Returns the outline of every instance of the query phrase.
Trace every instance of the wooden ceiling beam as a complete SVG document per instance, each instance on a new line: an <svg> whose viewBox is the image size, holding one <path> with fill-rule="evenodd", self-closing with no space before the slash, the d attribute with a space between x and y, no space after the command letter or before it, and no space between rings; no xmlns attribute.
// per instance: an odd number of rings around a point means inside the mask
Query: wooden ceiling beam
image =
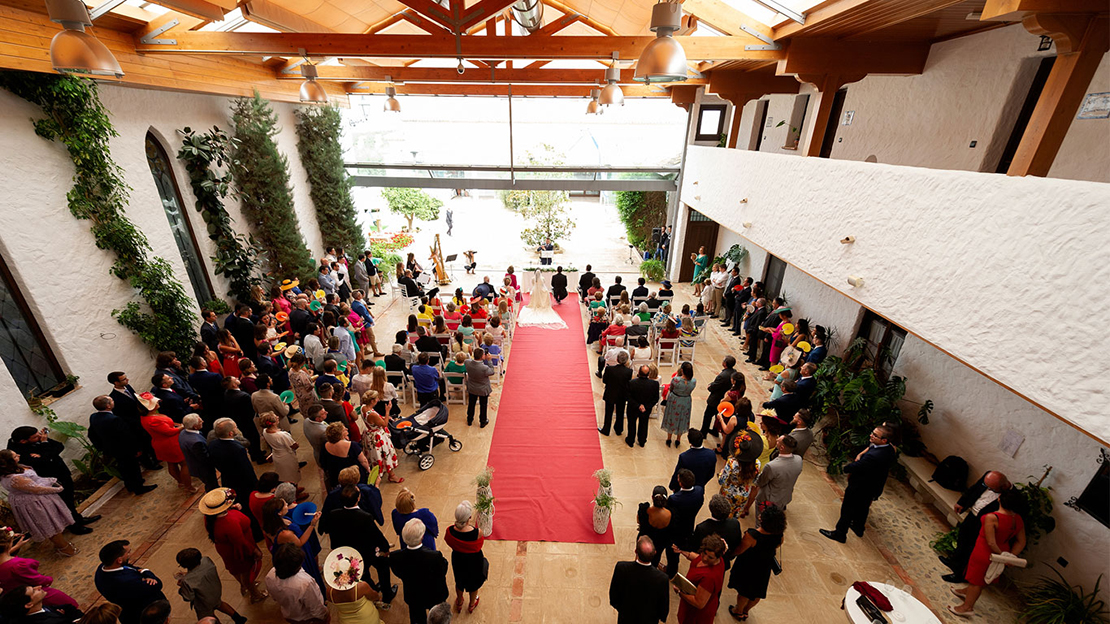
<svg viewBox="0 0 1110 624"><path fill-rule="evenodd" d="M620 36L617 32L609 26L601 23L587 15L583 15L580 21L602 34L610 36ZM577 13L576 10L557 0L542 0L544 4L553 8L564 14L573 13Z"/></svg>
<svg viewBox="0 0 1110 624"><path fill-rule="evenodd" d="M531 33L528 35L533 37L540 36L550 36L578 22L583 18L579 13L568 13Z"/></svg>
<svg viewBox="0 0 1110 624"><path fill-rule="evenodd" d="M1110 5L1104 0L987 0L981 15L981 21L1020 21L1027 15L1031 13L1066 14L1106 14L1110 9Z"/></svg>
<svg viewBox="0 0 1110 624"><path fill-rule="evenodd" d="M751 33L755 32L770 39L774 34L771 28L719 0L684 0L682 7L683 12L691 14L718 30L730 35L748 37L751 44L758 45L766 43Z"/></svg>
<svg viewBox="0 0 1110 624"><path fill-rule="evenodd" d="M929 42L887 42L879 43L849 42L831 39L811 38L794 38L790 43L783 60L779 61L776 70L777 75L818 74L850 74L854 73L896 75L917 75L923 72L930 48Z"/></svg>
<svg viewBox="0 0 1110 624"><path fill-rule="evenodd" d="M648 36L590 36L528 37L462 37L457 50L455 37L428 35L389 35L282 33L258 33L193 31L176 33L173 44L144 44L136 37L136 51L146 54L214 54L293 55L303 49L313 56L383 57L390 58L475 58L484 60L529 59L537 60L569 59L612 60L612 52L617 52L620 59L637 59L645 47L656 38ZM689 60L781 60L787 58L784 51L746 51L742 43L731 37L675 37L683 47Z"/></svg>
<svg viewBox="0 0 1110 624"><path fill-rule="evenodd" d="M509 85L439 84L405 84L395 86L398 95L491 96L508 96ZM591 86L553 85L541 86L537 85L512 86L512 97L589 97ZM643 97L671 97L668 88L653 85L649 87L645 86L621 87L626 98ZM362 95L384 93L386 85L382 83L347 83L347 94Z"/></svg>
<svg viewBox="0 0 1110 624"><path fill-rule="evenodd" d="M233 1L230 9L215 2L210 2L206 0L159 0L158 4L174 11L208 21L217 21L222 20L225 14L236 7Z"/></svg>
<svg viewBox="0 0 1110 624"><path fill-rule="evenodd" d="M918 18L943 10L965 1L966 0L928 0L920 2L893 14L877 20L868 26L854 31L851 36L854 39L863 39L869 34Z"/></svg>
<svg viewBox="0 0 1110 624"><path fill-rule="evenodd" d="M334 32L333 30L268 0L248 0L239 5L244 17L249 20L283 32Z"/></svg>
<svg viewBox="0 0 1110 624"><path fill-rule="evenodd" d="M516 0L482 0L475 5L460 11L461 17L458 23L460 30L466 30L473 26L481 23L495 16L503 10L511 5Z"/></svg>
<svg viewBox="0 0 1110 624"><path fill-rule="evenodd" d="M453 32L446 28L437 22L429 19L412 9L406 9L399 14L402 20L406 21L414 25L428 33L434 35L451 35Z"/></svg>
<svg viewBox="0 0 1110 624"><path fill-rule="evenodd" d="M781 26L773 29L773 38L776 40L800 34L826 21L840 16L846 12L879 0L841 0L832 4L827 5L821 8L807 12L804 25L789 21Z"/></svg>
<svg viewBox="0 0 1110 624"><path fill-rule="evenodd" d="M469 70L461 75L453 68L401 68L354 66L317 66L318 80L349 82L403 82L407 84L425 83L434 84L579 84L597 86L605 82L605 69L505 69L487 68L483 70ZM638 84L634 79L634 69L621 70L620 84L634 86ZM693 78L681 84L700 85L710 83L707 78ZM299 79L299 75L286 73L277 77L287 79ZM790 77L781 79L795 83L795 92L797 82Z"/></svg>
<svg viewBox="0 0 1110 624"><path fill-rule="evenodd" d="M454 32L454 21L449 10L430 0L400 0L402 4L416 11L422 15L441 25L448 30Z"/></svg>
<svg viewBox="0 0 1110 624"><path fill-rule="evenodd" d="M403 15L404 11L394 14L368 27L364 32L364 34L375 34L403 20Z"/></svg>
<svg viewBox="0 0 1110 624"><path fill-rule="evenodd" d="M748 94L753 93L758 97L768 94L785 94L798 93L800 86L799 81L790 76L781 76L766 72L751 72L736 70L717 70L709 73L707 92L718 95L722 98L732 100L732 94Z"/></svg>

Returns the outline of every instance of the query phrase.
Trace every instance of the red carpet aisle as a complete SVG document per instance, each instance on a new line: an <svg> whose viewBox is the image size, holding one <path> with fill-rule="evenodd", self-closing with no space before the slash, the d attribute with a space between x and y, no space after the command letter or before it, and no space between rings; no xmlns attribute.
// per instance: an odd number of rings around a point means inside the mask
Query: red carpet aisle
<svg viewBox="0 0 1110 624"><path fill-rule="evenodd" d="M493 540L615 543L611 526L603 536L592 529L592 500L598 485L592 473L603 466L588 362L585 356L583 328L578 304L569 299L554 307L568 326L564 331L519 327L514 336L488 460L495 470L492 483L495 505Z"/></svg>

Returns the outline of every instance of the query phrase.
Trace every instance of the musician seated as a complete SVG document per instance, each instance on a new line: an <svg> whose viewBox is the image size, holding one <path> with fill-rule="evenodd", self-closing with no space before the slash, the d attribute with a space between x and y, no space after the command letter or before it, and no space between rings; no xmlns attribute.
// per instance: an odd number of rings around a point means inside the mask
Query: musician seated
<svg viewBox="0 0 1110 624"><path fill-rule="evenodd" d="M406 297L419 297L424 295L423 289L415 280L411 271L405 270L402 276L398 277L398 284L404 288Z"/></svg>

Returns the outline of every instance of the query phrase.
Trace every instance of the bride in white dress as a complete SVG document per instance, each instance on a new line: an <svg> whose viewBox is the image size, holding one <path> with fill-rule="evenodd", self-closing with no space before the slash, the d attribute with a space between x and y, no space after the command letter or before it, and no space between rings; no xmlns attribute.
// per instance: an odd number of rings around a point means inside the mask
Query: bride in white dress
<svg viewBox="0 0 1110 624"><path fill-rule="evenodd" d="M539 327L547 329L566 329L566 324L557 312L552 308L551 299L551 292L540 270L535 270L533 278L533 282L529 304L521 310L516 323L522 326Z"/></svg>

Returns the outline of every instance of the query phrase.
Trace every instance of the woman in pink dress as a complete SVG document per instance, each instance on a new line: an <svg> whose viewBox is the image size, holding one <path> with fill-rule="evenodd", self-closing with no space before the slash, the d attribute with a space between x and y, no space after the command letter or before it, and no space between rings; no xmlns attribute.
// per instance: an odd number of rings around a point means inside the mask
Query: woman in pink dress
<svg viewBox="0 0 1110 624"><path fill-rule="evenodd" d="M178 481L178 487L194 494L197 490L192 484L191 479L178 438L184 427L158 411L159 399L150 393L143 393L138 396L139 402L149 411L140 418L141 425L151 437L151 444L157 458L161 461L167 462L169 474Z"/></svg>
<svg viewBox="0 0 1110 624"><path fill-rule="evenodd" d="M78 552L77 548L63 537L63 532L75 521L59 495L63 489L55 479L40 476L30 467L19 463L20 455L6 448L0 452L0 485L7 493L8 504L20 527L29 533L32 540L37 542L49 539L54 545L57 553L70 558Z"/></svg>
<svg viewBox="0 0 1110 624"><path fill-rule="evenodd" d="M519 302L522 301L522 297L513 266L509 265L505 277L509 279L512 287L515 292L515 300Z"/></svg>
<svg viewBox="0 0 1110 624"><path fill-rule="evenodd" d="M680 599L678 613L679 624L712 624L718 609L720 594L724 586L724 578L725 568L723 556L727 544L716 534L705 537L697 552L684 552L676 546L671 546L674 550L692 562L685 577L698 588L695 594L682 593L676 585L675 590Z"/></svg>
<svg viewBox="0 0 1110 624"><path fill-rule="evenodd" d="M770 332L772 336L772 341L769 356L771 365L778 364L781 353L787 345L788 338L783 332L783 327L789 322L792 317L792 310L788 307L784 307L773 311L773 314L777 314L780 320L779 324L772 330L764 328L764 331Z"/></svg>
<svg viewBox="0 0 1110 624"><path fill-rule="evenodd" d="M23 536L16 538L16 534L0 529L0 590L7 592L19 586L41 586L46 593L43 605L67 614L78 609L78 602L59 590L50 587L54 579L38 571L39 562L33 559L14 556L15 552L29 540Z"/></svg>
<svg viewBox="0 0 1110 624"><path fill-rule="evenodd" d="M965 577L969 584L964 590L952 590L955 595L964 599L960 605L947 607L949 612L967 619L974 614L973 608L983 589L988 583L985 578L993 554L1009 553L1015 556L1020 555L1026 545L1026 538L1023 521L1021 514L1026 512L1027 504L1025 497L1014 487L1002 493L999 498L999 511L986 515L983 519L979 535L974 549L969 559L965 573Z"/></svg>
<svg viewBox="0 0 1110 624"><path fill-rule="evenodd" d="M379 393L374 390L370 390L361 395L362 415L366 426L362 441L362 448L370 465L378 465L379 473L387 476L389 483L401 483L405 479L394 476L394 471L398 464L397 454L389 433L387 420L372 408L380 401Z"/></svg>

